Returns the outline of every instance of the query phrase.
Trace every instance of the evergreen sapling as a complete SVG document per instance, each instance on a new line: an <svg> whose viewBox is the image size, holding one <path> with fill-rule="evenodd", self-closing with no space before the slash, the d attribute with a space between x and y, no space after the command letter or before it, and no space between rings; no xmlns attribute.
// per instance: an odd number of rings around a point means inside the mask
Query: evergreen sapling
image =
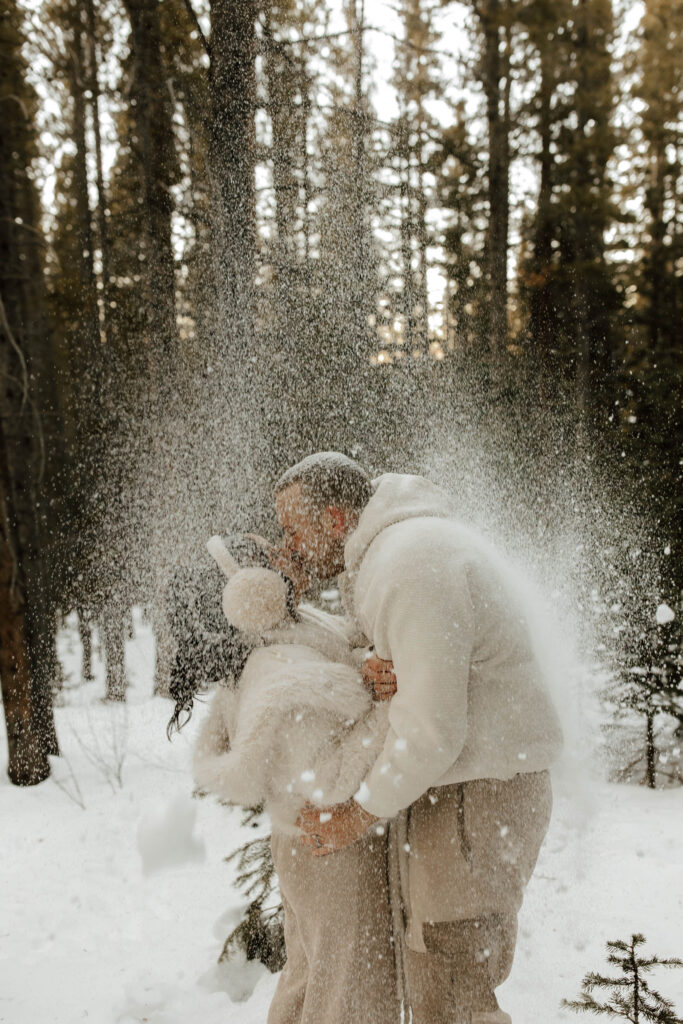
<svg viewBox="0 0 683 1024"><path fill-rule="evenodd" d="M225 860L237 862L236 886L243 890L250 901L242 920L226 939L218 962L229 960L238 952L243 951L248 961L258 959L273 973L280 971L285 962L283 907L278 895L277 880L270 847L270 834L249 841L231 853ZM247 810L242 825L251 824L255 827L262 807Z"/></svg>
<svg viewBox="0 0 683 1024"><path fill-rule="evenodd" d="M638 948L646 942L643 934L633 934L630 942L614 941L607 943L608 954L607 961L620 969L621 977L611 978L591 971L582 980L582 992L579 1000L562 1000L562 1006L574 1011L608 1016L629 1021L633 1024L683 1024L683 1020L676 1011L672 1002L650 987L645 977L655 966L674 967L683 967L683 961L675 958L644 957L638 954ZM609 997L605 1003L598 1002L593 995L595 989L609 989Z"/></svg>

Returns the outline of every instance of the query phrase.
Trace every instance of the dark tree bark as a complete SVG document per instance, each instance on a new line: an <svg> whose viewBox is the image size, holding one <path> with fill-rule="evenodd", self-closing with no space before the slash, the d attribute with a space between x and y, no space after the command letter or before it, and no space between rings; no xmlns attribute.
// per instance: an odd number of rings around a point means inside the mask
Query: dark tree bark
<svg viewBox="0 0 683 1024"><path fill-rule="evenodd" d="M59 439L62 435L54 382L54 351L48 325L37 198L29 170L35 151L32 116L36 99L26 84L18 12L12 3L3 20L0 41L0 112L4 123L0 136L0 428L0 463L2 502L1 575L2 683L10 740L10 777L20 785L39 781L48 774L47 754L58 754L50 687L56 676L55 601L58 573L53 557L48 517L58 511L56 480L62 465Z"/></svg>
<svg viewBox="0 0 683 1024"><path fill-rule="evenodd" d="M489 343L494 361L499 358L507 343L507 258L509 223L509 78L510 74L509 41L506 36L503 42L506 0L483 0L478 9L483 34L482 79L486 100L489 151L488 158L488 198L489 214L486 241L486 276L490 291L489 322Z"/></svg>
<svg viewBox="0 0 683 1024"><path fill-rule="evenodd" d="M147 343L152 381L159 397L169 394L178 358L178 332L176 319L174 254L172 240L173 199L170 189L177 176L177 162L174 145L173 117L157 0L125 0L131 28L131 50L130 95L136 134L134 149L139 161L141 178L140 214L145 236L144 276L145 309L149 334Z"/></svg>
<svg viewBox="0 0 683 1024"><path fill-rule="evenodd" d="M92 663L92 623L85 608L81 606L77 608L79 637L82 645L82 664L81 675L83 681L91 681L93 678Z"/></svg>
<svg viewBox="0 0 683 1024"><path fill-rule="evenodd" d="M101 619L101 627L102 645L104 650L106 675L105 679L106 693L106 700L116 702L124 702L126 698L127 682L125 671L125 643L126 613L121 603L114 598L106 602Z"/></svg>
<svg viewBox="0 0 683 1024"><path fill-rule="evenodd" d="M100 253L103 313L101 327L103 344L108 345L107 304L110 260L109 255L109 242L106 215L107 199L104 181L102 150L102 138L100 108L100 89L98 69L100 58L100 50L98 42L97 20L94 0L86 0L86 25L88 57L88 77L90 92L90 105L94 136L97 195L96 216Z"/></svg>
<svg viewBox="0 0 683 1024"><path fill-rule="evenodd" d="M424 176L425 159L424 150L423 112L420 106L418 113L417 168L417 190L416 233L418 248L419 281L417 290L420 313L417 319L419 334L423 348L428 351L430 338L429 323L428 264L428 254L429 234L427 224L427 216L428 204Z"/></svg>
<svg viewBox="0 0 683 1024"><path fill-rule="evenodd" d="M651 711L646 712L646 785L652 789L656 788L656 750L654 738L654 724L655 714Z"/></svg>
<svg viewBox="0 0 683 1024"><path fill-rule="evenodd" d="M297 233L299 220L301 169L305 161L301 156L306 144L306 127L304 97L307 85L303 67L298 59L292 55L291 48L274 39L269 18L266 22L266 44L265 69L268 94L267 110L270 117L272 137L271 150L275 211L274 269L275 273L275 303L277 350L280 357L296 358L296 338L300 305L297 299L298 278L301 266Z"/></svg>
<svg viewBox="0 0 683 1024"><path fill-rule="evenodd" d="M539 402L542 408L547 408L552 389L550 378L550 351L553 345L553 313L551 287L553 226L552 221L552 193L551 112L552 84L549 52L544 47L540 53L539 102L539 130L541 145L539 160L540 170L540 181L536 222L533 240L533 259L531 264L530 297L530 319L529 328L531 343L532 368L536 378Z"/></svg>
<svg viewBox="0 0 683 1024"><path fill-rule="evenodd" d="M411 354L416 346L416 320L415 315L416 299L415 278L413 264L413 239L414 233L411 179L410 130L407 114L403 115L398 126L398 141L397 145L399 168L400 240L402 279L402 309L404 320L404 334L406 349Z"/></svg>
<svg viewBox="0 0 683 1024"><path fill-rule="evenodd" d="M50 719L51 706L36 692L37 684L32 672L26 611L26 588L21 564L15 513L11 502L12 489L4 433L0 419L0 681L8 744L8 775L13 784L22 786L38 784L50 775L48 753L57 753L54 724Z"/></svg>
<svg viewBox="0 0 683 1024"><path fill-rule="evenodd" d="M94 381L96 385L93 411L97 416L98 394L98 368L101 352L99 316L93 249L92 212L90 207L87 164L88 152L86 137L86 104L85 93L89 85L83 45L83 27L81 21L81 12L79 8L70 13L72 28L67 73L69 91L72 99L72 113L73 139L75 144L73 193L76 203L74 220L78 245L79 297L78 324L76 341L77 357L80 361L80 369L88 368L88 380Z"/></svg>
<svg viewBox="0 0 683 1024"><path fill-rule="evenodd" d="M227 347L227 354L236 374L252 354L254 330L254 281L256 265L255 174L256 44L255 23L257 10L255 0L211 0L210 69L210 171L212 182L212 200L220 323Z"/></svg>
<svg viewBox="0 0 683 1024"><path fill-rule="evenodd" d="M607 164L614 148L614 137L611 126L612 102L610 56L608 46L612 31L610 0L579 0L574 13L575 106L577 123L570 182L574 190L573 217L566 256L574 264L573 287L573 327L575 339L576 367L575 379L579 448L584 429L610 410L610 391L613 379L610 318L616 304L616 296L605 259L605 233L612 216Z"/></svg>
<svg viewBox="0 0 683 1024"><path fill-rule="evenodd" d="M352 333L356 358L363 360L367 358L368 338L367 315L367 281L369 273L367 245L368 233L367 191L369 170L367 155L367 140L368 122L364 89L364 54L365 8L364 0L353 0L352 21L351 27L354 50L354 101L352 111L352 161L355 191L352 201L352 219L353 223L352 244L353 248L352 259L353 273L351 285L352 291Z"/></svg>

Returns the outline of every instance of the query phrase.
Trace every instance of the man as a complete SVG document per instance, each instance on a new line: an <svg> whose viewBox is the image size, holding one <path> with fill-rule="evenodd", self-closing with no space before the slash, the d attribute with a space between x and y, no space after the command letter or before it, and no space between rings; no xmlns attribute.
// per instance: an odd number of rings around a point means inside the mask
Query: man
<svg viewBox="0 0 683 1024"><path fill-rule="evenodd" d="M376 653L374 669L366 670L386 696L397 681L389 712L390 727L383 752L350 803L324 811L303 809L300 845L275 837L274 854L285 902L288 961L271 1008L268 1024L388 1024L399 1019L397 1004L401 997L410 1005L414 1024L503 1024L511 1019L500 1010L494 990L509 975L515 946L517 914L549 822L551 797L548 769L561 747L561 733L532 646L522 603L504 568L476 534L454 520L445 494L421 477L387 474L373 483L358 464L336 453L318 453L291 468L276 486L276 511L284 533L283 560L323 579L342 573L340 583L347 610Z"/></svg>

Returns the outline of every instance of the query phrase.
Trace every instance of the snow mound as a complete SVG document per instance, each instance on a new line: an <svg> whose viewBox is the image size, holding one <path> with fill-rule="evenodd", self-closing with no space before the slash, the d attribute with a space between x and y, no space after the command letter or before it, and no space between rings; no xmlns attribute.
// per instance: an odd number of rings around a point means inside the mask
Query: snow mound
<svg viewBox="0 0 683 1024"><path fill-rule="evenodd" d="M143 814L138 824L137 836L138 848L141 857L144 875L148 875L156 871L190 862L203 861L205 857L205 842L193 835L196 819L196 807L189 797L182 795L176 797L168 803L161 805Z"/></svg>
<svg viewBox="0 0 683 1024"><path fill-rule="evenodd" d="M212 993L225 993L233 1003L245 1002L250 999L258 983L262 977L269 975L267 968L258 960L247 960L245 953L240 950L228 961L218 962L207 971L199 980L199 985L206 991Z"/></svg>

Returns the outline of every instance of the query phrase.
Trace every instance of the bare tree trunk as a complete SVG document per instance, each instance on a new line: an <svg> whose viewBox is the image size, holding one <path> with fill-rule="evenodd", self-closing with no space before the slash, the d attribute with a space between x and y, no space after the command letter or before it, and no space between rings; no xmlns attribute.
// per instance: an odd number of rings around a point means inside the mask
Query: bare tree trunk
<svg viewBox="0 0 683 1024"><path fill-rule="evenodd" d="M489 213L486 242L486 270L490 293L489 322L489 343L494 363L498 361L507 344L507 261L509 206L509 121L508 101L509 57L507 44L501 53L501 36L506 0L485 0L479 10L484 36L484 45L482 75L486 101L489 149L488 180L487 186ZM500 87L504 77L506 81L505 92Z"/></svg>
<svg viewBox="0 0 683 1024"><path fill-rule="evenodd" d="M403 284L402 309L404 320L404 334L406 350L411 355L416 346L415 315L416 299L414 285L413 254L412 249L413 228L410 149L409 126L407 111L400 120L398 130L399 193L400 209L400 247Z"/></svg>
<svg viewBox="0 0 683 1024"><path fill-rule="evenodd" d="M130 91L137 134L137 151L142 175L142 199L141 210L146 244L144 277L145 309L150 337L149 342L151 380L158 398L171 394L179 347L175 297L175 262L172 238L173 199L170 189L177 173L172 116L172 108L164 59L158 3L154 0L125 0L130 22L133 63Z"/></svg>
<svg viewBox="0 0 683 1024"><path fill-rule="evenodd" d="M9 752L8 775L13 784L22 786L38 784L50 775L48 754L59 752L55 748L54 723L44 719L45 702L36 700L38 680L33 676L25 611L26 597L13 504L7 453L2 422L0 417L0 678Z"/></svg>
<svg viewBox="0 0 683 1024"><path fill-rule="evenodd" d="M73 107L73 134L76 149L74 163L74 192L76 200L76 223L78 235L79 271L79 289L81 302L76 333L81 375L84 367L88 367L88 379L98 381L97 371L100 355L100 325L93 251L94 247L87 166L88 152L86 137L86 111L85 92L88 87L87 70L84 61L82 27L78 15L73 22L68 78ZM99 390L96 386L95 417ZM81 393L79 401L85 400Z"/></svg>
<svg viewBox="0 0 683 1024"><path fill-rule="evenodd" d="M418 295L421 312L418 321L422 347L428 352L430 335L429 322L428 261L427 251L429 239L427 224L427 211L428 207L424 176L424 140L423 113L421 105L418 112L419 121L418 130L417 157L418 159L417 176L418 201L417 206L417 237L419 260L419 282Z"/></svg>
<svg viewBox="0 0 683 1024"><path fill-rule="evenodd" d="M654 740L654 722L655 714L651 711L646 712L646 785L652 789L656 789L656 759L657 753Z"/></svg>
<svg viewBox="0 0 683 1024"><path fill-rule="evenodd" d="M108 325L107 321L108 311L107 298L109 282L109 246L106 216L107 199L104 182L102 151L102 141L100 107L100 88L98 71L99 57L96 16L94 0L86 0L86 10L90 95L90 102L95 144L96 181L98 198L96 209L96 216L99 239L102 304L101 327L103 344L108 345Z"/></svg>
<svg viewBox="0 0 683 1024"><path fill-rule="evenodd" d="M83 681L91 681L93 678L92 663L92 624L84 607L79 607L77 610L79 636L82 647L82 664L81 675Z"/></svg>
<svg viewBox="0 0 683 1024"><path fill-rule="evenodd" d="M102 645L104 650L106 671L106 700L114 702L124 702L126 698L127 681L125 671L125 636L126 622L125 611L115 598L107 603L103 611L101 622Z"/></svg>
<svg viewBox="0 0 683 1024"><path fill-rule="evenodd" d="M155 667L153 691L155 695L170 698L170 677L175 651L175 645L171 631L168 612L161 593L157 590L151 608L151 619L155 642Z"/></svg>
<svg viewBox="0 0 683 1024"><path fill-rule="evenodd" d="M254 281L256 265L255 175L256 40L256 0L211 0L210 72L211 112L210 137L210 168L212 183L212 201L220 322L234 373L239 374L252 354L254 333Z"/></svg>
<svg viewBox="0 0 683 1024"><path fill-rule="evenodd" d="M0 33L0 103L3 121L0 136L0 378L2 385L0 408L1 591L0 628L1 671L10 742L10 777L21 785L39 781L48 773L47 755L58 753L51 693L56 670L55 636L57 575L46 514L59 510L57 476L64 467L61 448L62 424L58 411L54 373L54 350L48 325L37 197L30 172L35 136L28 112L34 99L26 83L20 33L11 31ZM14 21L10 4L9 25Z"/></svg>
<svg viewBox="0 0 683 1024"><path fill-rule="evenodd" d="M539 404L543 410L548 408L553 385L550 380L550 352L553 342L552 330L553 312L550 297L550 277L552 270L552 242L553 236L551 216L552 190L551 111L552 82L548 54L545 48L540 49L539 126L541 141L540 168L540 183L534 240L530 305L530 329L532 356L532 371L536 377Z"/></svg>
<svg viewBox="0 0 683 1024"><path fill-rule="evenodd" d="M363 90L364 60L365 0L354 0L352 34L354 45L354 104L352 114L352 160L356 189L353 204L353 279L352 283L353 301L352 305L353 325L353 355L362 360L365 355L367 335L366 282L368 271L365 243L367 236L367 215L365 197L368 170L367 165L366 142L367 121L365 109L365 98Z"/></svg>

